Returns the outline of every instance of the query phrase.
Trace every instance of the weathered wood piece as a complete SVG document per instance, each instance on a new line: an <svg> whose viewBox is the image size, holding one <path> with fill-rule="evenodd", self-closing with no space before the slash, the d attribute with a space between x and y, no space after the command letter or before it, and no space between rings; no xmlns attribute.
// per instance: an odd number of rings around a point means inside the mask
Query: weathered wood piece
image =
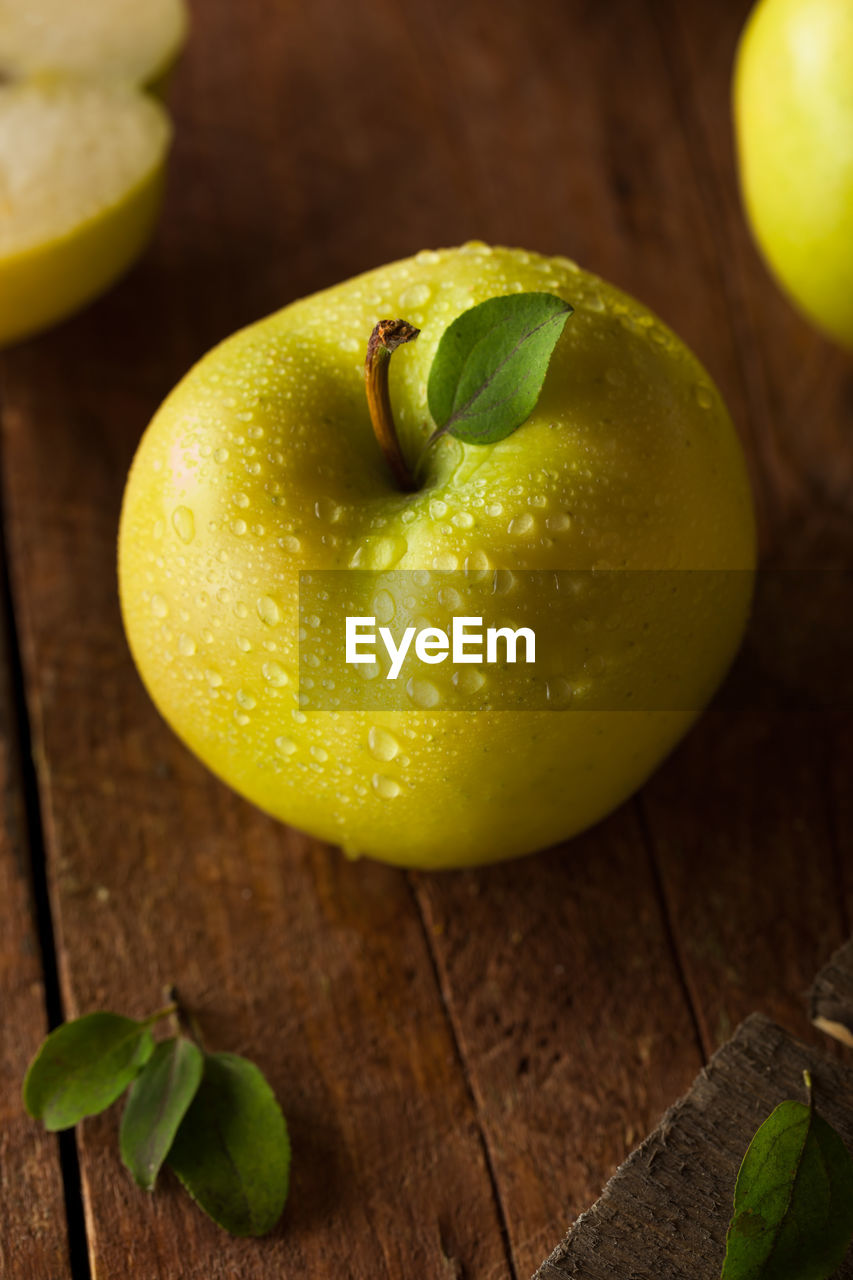
<svg viewBox="0 0 853 1280"><path fill-rule="evenodd" d="M853 940L850 940L835 952L827 964L818 974L812 986L809 996L809 1012L814 1026L853 1048Z"/></svg>
<svg viewBox="0 0 853 1280"><path fill-rule="evenodd" d="M853 1149L853 1070L803 1045L762 1015L752 1015L713 1057L685 1097L667 1111L658 1127L618 1170L595 1205L575 1222L564 1241L538 1270L533 1280L618 1280L719 1280L736 1177L744 1152L756 1130L777 1104L789 1097L804 1098L803 1069L811 1070L817 1107ZM837 1280L853 1278L853 1259L848 1258L837 1273Z"/></svg>
<svg viewBox="0 0 853 1280"><path fill-rule="evenodd" d="M7 624L0 585L0 868L0 1276L16 1280L62 1280L69 1275L68 1239L58 1141L25 1114L21 1100L21 1087L28 1063L47 1031L44 979L30 864L30 851L20 758L17 716L11 681Z"/></svg>

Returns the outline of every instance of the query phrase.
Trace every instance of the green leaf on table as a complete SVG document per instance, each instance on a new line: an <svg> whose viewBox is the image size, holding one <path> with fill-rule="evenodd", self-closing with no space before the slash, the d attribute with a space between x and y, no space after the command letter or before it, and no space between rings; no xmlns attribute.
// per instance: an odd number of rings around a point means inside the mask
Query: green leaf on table
<svg viewBox="0 0 853 1280"><path fill-rule="evenodd" d="M143 1069L131 1086L123 1114L120 1129L120 1148L122 1159L139 1186L152 1190L160 1168L173 1142L179 1126L201 1083L204 1063L204 1054L193 1042L183 1036L159 1042Z"/></svg>
<svg viewBox="0 0 853 1280"><path fill-rule="evenodd" d="M153 1052L154 1042L148 1024L107 1012L96 1012L61 1025L48 1036L30 1066L23 1085L23 1098L26 1109L33 1118L41 1119L48 1130L55 1131L70 1127L86 1116L97 1114L111 1105L132 1081Z"/></svg>
<svg viewBox="0 0 853 1280"><path fill-rule="evenodd" d="M529 417L537 403L553 351L573 308L557 295L541 292L510 294L489 299L458 316L442 334L430 372L427 389L429 410L437 426L430 442L447 433L468 443L488 444L510 435Z"/></svg>
<svg viewBox="0 0 853 1280"><path fill-rule="evenodd" d="M271 1089L259 1069L247 1060L230 1053L205 1054L203 1080L178 1130L166 1161L201 1208L230 1233L240 1236L262 1236L276 1225L284 1206L289 1184L290 1146L285 1119Z"/></svg>
<svg viewBox="0 0 853 1280"><path fill-rule="evenodd" d="M809 1104L788 1100L779 1105L757 1131L746 1153L738 1175L734 1199L734 1213L729 1226L722 1280L827 1280L839 1266L853 1237L853 1161L837 1132L815 1112L811 1097Z"/></svg>

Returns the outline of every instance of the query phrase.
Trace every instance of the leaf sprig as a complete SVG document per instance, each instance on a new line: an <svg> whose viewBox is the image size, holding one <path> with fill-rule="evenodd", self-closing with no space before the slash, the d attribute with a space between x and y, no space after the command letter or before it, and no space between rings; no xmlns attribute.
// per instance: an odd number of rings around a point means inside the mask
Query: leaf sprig
<svg viewBox="0 0 853 1280"><path fill-rule="evenodd" d="M120 1157L140 1187L152 1191L163 1164L171 1168L200 1208L233 1236L263 1236L273 1228L281 1215L289 1188L290 1146L286 1123L274 1093L257 1066L232 1053L214 1053L204 1050L196 1029L172 991L173 1003L141 1022L109 1012L94 1012L60 1026L47 1037L30 1065L22 1088L26 1111L51 1131L69 1128L87 1116L101 1113L129 1089L120 1127ZM177 1035L155 1042L151 1027L172 1015L179 1025Z"/></svg>
<svg viewBox="0 0 853 1280"><path fill-rule="evenodd" d="M853 1238L853 1160L838 1133L815 1111L810 1073L803 1072L809 1102L783 1101L759 1128L747 1149L737 1179L721 1280L827 1280L840 1265Z"/></svg>

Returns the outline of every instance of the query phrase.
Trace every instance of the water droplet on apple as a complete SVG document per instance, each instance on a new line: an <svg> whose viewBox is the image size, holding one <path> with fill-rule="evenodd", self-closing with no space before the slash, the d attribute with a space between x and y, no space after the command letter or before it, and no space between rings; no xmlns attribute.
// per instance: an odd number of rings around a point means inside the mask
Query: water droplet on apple
<svg viewBox="0 0 853 1280"><path fill-rule="evenodd" d="M231 530L235 535L240 536L244 535L247 529L246 521L238 519L231 522Z"/></svg>
<svg viewBox="0 0 853 1280"><path fill-rule="evenodd" d="M297 749L296 744L289 738L285 736L280 736L275 739L274 744L278 752L285 757L292 755Z"/></svg>
<svg viewBox="0 0 853 1280"><path fill-rule="evenodd" d="M324 748L315 745L310 748L310 754L314 760L320 763L325 763L328 759L328 753Z"/></svg>
<svg viewBox="0 0 853 1280"><path fill-rule="evenodd" d="M471 528L474 524L474 518L470 512L462 511L455 514L452 518L452 523L459 528Z"/></svg>
<svg viewBox="0 0 853 1280"><path fill-rule="evenodd" d="M406 540L401 537L382 537L362 544L356 551L350 561L350 567L355 568L359 567L382 571L392 568L405 554L408 548Z"/></svg>
<svg viewBox="0 0 853 1280"><path fill-rule="evenodd" d="M228 460L229 452L227 448L221 447L215 450L213 454L214 460L218 463L222 463Z"/></svg>
<svg viewBox="0 0 853 1280"><path fill-rule="evenodd" d="M478 669L468 667L455 672L452 678L452 682L459 692L465 694L472 694L482 688L485 683L485 676Z"/></svg>
<svg viewBox="0 0 853 1280"><path fill-rule="evenodd" d="M250 710L254 708L256 704L255 698L250 694L241 689L237 691L235 698L239 705L246 710Z"/></svg>
<svg viewBox="0 0 853 1280"><path fill-rule="evenodd" d="M511 535L528 535L535 530L535 521L533 516L526 512L511 519L506 531Z"/></svg>
<svg viewBox="0 0 853 1280"><path fill-rule="evenodd" d="M424 282L419 282L412 285L401 293L399 300L401 309L404 311L408 308L414 308L422 306L430 299L432 292L431 287Z"/></svg>
<svg viewBox="0 0 853 1280"><path fill-rule="evenodd" d="M248 608L241 600L235 603L233 612L238 618L245 619L248 615Z"/></svg>
<svg viewBox="0 0 853 1280"><path fill-rule="evenodd" d="M378 774L374 774L372 778L372 785L377 794L384 799L392 799L400 795L401 791L401 787L397 781L384 775Z"/></svg>
<svg viewBox="0 0 853 1280"><path fill-rule="evenodd" d="M262 622L271 627L277 625L280 621L280 610L275 600L269 596L261 596L257 602L257 612Z"/></svg>
<svg viewBox="0 0 853 1280"><path fill-rule="evenodd" d="M248 638L240 636L236 638L235 642L238 648L243 652L250 652L252 647Z"/></svg>
<svg viewBox="0 0 853 1280"><path fill-rule="evenodd" d="M194 638L186 634L182 634L179 638L177 647L179 652L182 656L191 656L196 653L197 646Z"/></svg>
<svg viewBox="0 0 853 1280"><path fill-rule="evenodd" d="M704 409L709 409L713 403L713 395L711 389L706 384L698 383L694 390L694 396L699 406Z"/></svg>
<svg viewBox="0 0 853 1280"><path fill-rule="evenodd" d="M279 539L279 545L285 550L291 553L297 553L301 548L301 544L298 538L290 534Z"/></svg>
<svg viewBox="0 0 853 1280"><path fill-rule="evenodd" d="M191 542L195 535L195 526L193 513L188 507L181 505L174 510L172 517L172 524L179 538L187 544Z"/></svg>
<svg viewBox="0 0 853 1280"><path fill-rule="evenodd" d="M155 617L160 618L165 618L169 612L169 607L167 602L161 594L156 594L151 597L151 610Z"/></svg>
<svg viewBox="0 0 853 1280"><path fill-rule="evenodd" d="M223 680L221 674L214 670L210 669L204 673L209 685L213 688L218 688L222 686Z"/></svg>
<svg viewBox="0 0 853 1280"><path fill-rule="evenodd" d="M411 700L419 707L426 709L437 705L440 700L440 694L438 688L428 680L412 677L407 681L406 690Z"/></svg>
<svg viewBox="0 0 853 1280"><path fill-rule="evenodd" d="M370 608L379 625L385 625L395 617L396 605L393 597L389 591L383 588L375 592Z"/></svg>
<svg viewBox="0 0 853 1280"><path fill-rule="evenodd" d="M243 727L249 724L250 718L244 711L236 710L235 709L234 716L236 723Z"/></svg>
<svg viewBox="0 0 853 1280"><path fill-rule="evenodd" d="M486 553L480 549L471 552L465 559L464 566L467 571L474 573L481 573L486 571L491 568L491 561Z"/></svg>
<svg viewBox="0 0 853 1280"><path fill-rule="evenodd" d="M558 512L549 516L546 521L546 525L549 530L553 532L560 532L569 529L571 525L571 518L566 512Z"/></svg>
<svg viewBox="0 0 853 1280"><path fill-rule="evenodd" d="M449 571L456 570L459 566L459 559L456 554L449 552L443 552L434 556L432 560L432 567L437 570L444 571Z"/></svg>
<svg viewBox="0 0 853 1280"><path fill-rule="evenodd" d="M570 704L573 694L573 689L570 683L564 677L558 676L546 681L546 696L549 707L558 708L566 707Z"/></svg>
<svg viewBox="0 0 853 1280"><path fill-rule="evenodd" d="M434 265L440 261L440 255L436 252L432 250L421 250L415 256L415 261L420 265Z"/></svg>
<svg viewBox="0 0 853 1280"><path fill-rule="evenodd" d="M271 685L275 687L281 687L288 683L288 675L282 666L275 662L267 662L262 665L262 673L265 680Z"/></svg>
<svg viewBox="0 0 853 1280"><path fill-rule="evenodd" d="M447 513L447 505L442 499L432 499L429 504L429 514L433 520L439 520Z"/></svg>
<svg viewBox="0 0 853 1280"><path fill-rule="evenodd" d="M399 751L399 743L392 733L378 726L371 726L368 735L368 746L371 753L375 758L383 762L388 762L394 759Z"/></svg>

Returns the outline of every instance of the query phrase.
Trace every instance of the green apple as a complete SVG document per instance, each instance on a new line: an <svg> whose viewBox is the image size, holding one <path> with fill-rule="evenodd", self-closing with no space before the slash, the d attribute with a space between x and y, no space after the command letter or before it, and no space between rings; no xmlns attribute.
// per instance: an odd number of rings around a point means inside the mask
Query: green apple
<svg viewBox="0 0 853 1280"><path fill-rule="evenodd" d="M161 80L176 57L186 35L187 18L185 0L0 0L0 77L18 80L59 76L138 85L151 85Z"/></svg>
<svg viewBox="0 0 853 1280"><path fill-rule="evenodd" d="M569 261L475 243L394 263L291 305L228 339L202 359L165 401L143 437L126 486L119 538L120 595L127 636L141 676L165 719L209 767L263 810L346 849L402 865L452 868L516 856L567 838L605 815L643 782L705 705L736 651L748 610L755 550L752 506L741 450L721 398L692 353L643 306ZM475 609L497 623L531 617L553 680L546 697L514 668L455 671L435 665L396 685L391 703L306 705L299 636L316 621L299 615L300 570L326 602L325 659L316 673L321 686L349 686L342 632L362 573L378 617L401 612L436 627ZM576 308L555 348L536 409L517 431L492 445L469 444L447 435L422 454L433 427L426 404L428 375L441 335L457 316L485 300L516 292L551 292ZM390 398L401 450L420 481L411 492L398 487L373 435L364 382L364 348L377 320L402 316L422 331L390 363ZM577 572L575 605L553 614L539 595L543 570ZM502 679L516 682L511 698L502 698ZM454 590L435 587L451 573ZM672 575L682 584L672 606Z"/></svg>
<svg viewBox="0 0 853 1280"><path fill-rule="evenodd" d="M0 347L43 328L77 309L111 284L138 256L152 233L159 208L171 131L165 112L158 101L129 86L57 81L0 85L0 205Z"/></svg>
<svg viewBox="0 0 853 1280"><path fill-rule="evenodd" d="M750 16L739 45L734 76L734 108L740 177L745 205L756 240L779 281L801 309L817 326L846 346L853 347L853 4L848 0L759 0Z"/></svg>

